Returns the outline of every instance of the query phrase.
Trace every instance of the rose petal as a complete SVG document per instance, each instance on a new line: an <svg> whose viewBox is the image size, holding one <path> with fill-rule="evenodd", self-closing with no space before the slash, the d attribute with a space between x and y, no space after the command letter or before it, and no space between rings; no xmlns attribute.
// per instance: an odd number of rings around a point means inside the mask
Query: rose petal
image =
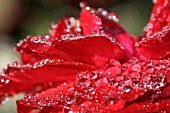
<svg viewBox="0 0 170 113"><path fill-rule="evenodd" d="M95 68L91 66L86 64L85 64L73 62L65 62L62 60L51 60L47 59L31 64L24 65L9 67L7 68L8 72L8 74L5 70L5 73L1 74L3 76L8 79L5 81L5 84L1 85L0 90L1 91L0 94L1 96L5 95L8 96L12 96L16 94L17 93L30 91L34 89L38 86L44 86L42 85L47 84L50 82L54 82L58 83L66 81L74 80L76 75L79 71L86 70L91 70ZM2 77L0 81L4 80ZM6 82L7 80L9 81L7 82Z"/></svg>
<svg viewBox="0 0 170 113"><path fill-rule="evenodd" d="M152 13L150 19L150 21L147 27L146 28L146 37L148 38L154 34L154 33L162 30L164 28L162 27L169 26L170 26L170 0L156 0Z"/></svg>
<svg viewBox="0 0 170 113"><path fill-rule="evenodd" d="M167 99L163 99L158 101L159 102L145 102L137 103L136 105L141 108L148 112L166 112L164 113L169 112L170 112L170 100L168 97Z"/></svg>
<svg viewBox="0 0 170 113"><path fill-rule="evenodd" d="M15 50L19 52L21 57L22 62L25 64L30 63L34 63L39 61L43 59L39 54L39 53L43 53L44 51L48 49L48 48L52 42L52 40L46 39L50 37L47 35L40 35L38 36L34 36L36 37L31 36L27 36L24 40L20 40L20 41L17 45L17 47L15 47ZM44 41L48 40L48 42L47 43ZM39 50L40 52L38 53L37 51Z"/></svg>
<svg viewBox="0 0 170 113"><path fill-rule="evenodd" d="M66 16L63 18L56 24L53 23L51 26L52 28L50 31L50 37L55 38L56 38L60 39L62 35L71 34L81 34L82 30L81 32L81 28L79 20L76 20L72 17L68 17Z"/></svg>
<svg viewBox="0 0 170 113"><path fill-rule="evenodd" d="M118 65L121 69L121 74L117 74L117 76L111 77L106 74L102 72L104 70L88 71L82 72L77 74L77 80L73 81L72 83L64 84L55 88L33 95L25 97L23 100L18 101L19 106L24 105L25 107L42 108L49 106L53 108L58 108L59 111L83 111L88 109L85 108L89 108L88 110L92 112L93 111L99 112L114 111L122 110L124 112L123 108L126 107L125 103L128 101L140 102L138 98L147 96L149 96L145 94L150 94L150 92L153 92L157 95L156 91L161 90L167 85L166 79L170 73L168 69L170 62L169 60L161 60L139 61L136 59L128 61L128 63L122 64L121 68L119 63L115 62L113 66ZM138 76L130 77L127 75L135 72L140 73L140 77ZM139 108L135 109L130 111L133 113L136 111L146 111ZM131 102L127 102L127 108L128 110L131 103ZM146 99L141 99L145 104ZM161 94L165 97L165 93L161 92ZM147 78L148 74L151 79ZM151 68L155 68L152 70L151 72ZM105 65L108 67L108 64ZM138 79L138 82L135 81ZM21 108L17 108L20 110ZM168 90L163 90L166 91ZM166 110L168 109L163 109Z"/></svg>
<svg viewBox="0 0 170 113"><path fill-rule="evenodd" d="M102 21L96 13L95 15L95 10L93 10L89 7L87 6L81 10L80 15L80 20L82 28L84 34L89 35L95 33L95 32L100 33L101 33Z"/></svg>
<svg viewBox="0 0 170 113"><path fill-rule="evenodd" d="M131 103L127 105L124 109L114 112L112 113L148 113L143 109L138 107L133 103Z"/></svg>
<svg viewBox="0 0 170 113"><path fill-rule="evenodd" d="M47 58L54 59L58 59L56 58L67 60L65 61L69 61L85 63L99 67L102 67L107 62L111 59L122 60L123 56L124 56L124 52L120 45L117 44L111 40L109 36L103 35L88 36L82 37L84 36L67 35L63 35L60 40L51 40L51 38L48 39L44 38L48 35L44 36L38 36L30 37L24 40L24 45L22 42L17 48L18 51L20 51L24 62L29 62L33 63L38 60L41 59ZM36 57L31 57L31 59L27 58L30 56L34 56ZM25 46L23 46L26 45L26 49L24 48Z"/></svg>
<svg viewBox="0 0 170 113"><path fill-rule="evenodd" d="M74 112L79 111L85 112L90 111L90 112L95 111L101 112L99 111L115 111L119 110L123 108L125 104L125 101L123 100L119 100L117 101L109 99L108 101L104 102L102 102L100 106L95 102L93 102L85 98L84 97L78 89L74 89L77 88L73 86L76 84L72 83L68 83L70 84L64 84L56 88L48 89L48 90L41 93L38 93L34 95L31 95L25 96L25 98L21 100L17 101L17 108L18 112L30 113L33 109L37 108L39 109L39 112L41 113L43 111L38 108L43 108L41 109L43 109L47 107L51 107L53 109L48 108L49 111L45 113L49 113L50 111L55 109L55 112L63 112L70 111ZM106 108L104 107L107 106ZM103 103L105 104L102 104Z"/></svg>
<svg viewBox="0 0 170 113"><path fill-rule="evenodd" d="M67 36L64 36L62 41L58 40L57 40L54 42L52 47L48 50L46 55L44 57L56 58L63 59L67 61L71 61L80 62L92 65L98 67L102 67L111 59L122 60L123 55L124 57L124 52L122 48L117 44L111 40L108 36L97 35L93 36L88 36L84 37L80 36L71 36L65 35Z"/></svg>
<svg viewBox="0 0 170 113"><path fill-rule="evenodd" d="M150 38L144 39L136 46L138 55L141 59L145 60L152 59L160 59L169 58L170 56L170 37L169 39L170 33L170 27L167 26L163 28L162 31L157 32L152 36Z"/></svg>
<svg viewBox="0 0 170 113"><path fill-rule="evenodd" d="M138 39L130 35L117 23L118 19L116 15L115 14L111 12L107 12L106 10L102 9L98 9L98 11L88 6L87 6L83 8L80 14L80 20L83 32L84 33L86 34L99 33L103 32L115 38L114 40L117 39L115 40L123 44L124 44L126 53L125 60L126 60L130 59L128 58L134 55L135 51L135 47L134 45L137 40Z"/></svg>

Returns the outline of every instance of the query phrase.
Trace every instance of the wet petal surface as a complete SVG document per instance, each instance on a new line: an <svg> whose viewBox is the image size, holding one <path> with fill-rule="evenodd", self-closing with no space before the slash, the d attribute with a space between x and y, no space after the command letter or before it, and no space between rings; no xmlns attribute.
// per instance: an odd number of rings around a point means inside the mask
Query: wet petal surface
<svg viewBox="0 0 170 113"><path fill-rule="evenodd" d="M157 97L159 97L163 94L165 97L163 98L169 98L169 95L164 95L163 90L168 91L167 84L169 88L169 82L166 81L170 73L169 67L170 61L168 60L159 60L161 61L152 60L145 62L136 60L131 60L127 63L123 64L120 68L120 64L117 63L117 61L113 60L105 66L107 67L112 65L113 67L117 66L122 70L120 74L115 75L112 77L109 75L102 72L107 68L101 70L91 71L84 71L77 74L77 79L73 82L69 83L65 83L52 89L33 95L29 95L22 99L17 102L18 106L18 111L22 113L23 110L29 112L33 110L33 108L38 108L39 112L40 112L47 107L50 107L48 112L52 111L57 112L61 111L63 112L68 111L73 112L80 111L85 112L83 111L98 112L113 112L115 111L119 113L124 113L128 110L133 106L137 106L129 111L132 113L139 112L143 113L150 112L157 112L162 110L169 111L169 106L164 106L164 104L169 105L169 99L161 100L156 103L153 101L157 101ZM140 75L128 76L135 72ZM142 106L147 104L148 102L149 106L143 108ZM152 109L158 104L157 109ZM156 96L149 96L152 94ZM162 91L159 93L158 95L158 91ZM147 102L146 99L150 99ZM153 71L150 69L153 68Z"/></svg>
<svg viewBox="0 0 170 113"><path fill-rule="evenodd" d="M28 92L33 90L39 87L40 91L44 86L48 86L48 84L53 83L58 83L66 81L74 80L76 75L79 71L86 70L91 70L95 68L92 66L80 63L72 62L66 62L62 60L56 60L58 59L52 60L46 59L41 61L40 61L33 64L21 65L16 65L8 66L8 67L1 75L0 81L1 81L0 87L1 93L0 91L0 96L3 97L4 95L8 96L12 96L18 93L23 92ZM23 85L22 86L22 87L19 86Z"/></svg>

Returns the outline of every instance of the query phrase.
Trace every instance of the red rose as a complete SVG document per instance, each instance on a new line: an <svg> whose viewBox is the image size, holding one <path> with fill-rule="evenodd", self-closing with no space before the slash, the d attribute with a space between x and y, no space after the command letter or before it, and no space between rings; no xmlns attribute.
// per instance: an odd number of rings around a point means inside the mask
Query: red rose
<svg viewBox="0 0 170 113"><path fill-rule="evenodd" d="M52 28L49 35L29 36L17 44L16 50L20 52L23 63L19 63L17 62L10 65L3 71L0 77L0 95L2 102L5 96L9 97L21 92L25 92L26 96L22 99L17 101L17 109L18 113L38 113L79 112L94 112L137 113L157 112L164 113L170 112L170 59L169 61L170 53L170 0L157 0L154 7L152 15L145 34L142 40L130 35L119 25L117 15L100 8L97 10L90 7L84 3L81 4L82 8L79 20L76 20L72 17L65 17L57 24L52 24Z"/></svg>

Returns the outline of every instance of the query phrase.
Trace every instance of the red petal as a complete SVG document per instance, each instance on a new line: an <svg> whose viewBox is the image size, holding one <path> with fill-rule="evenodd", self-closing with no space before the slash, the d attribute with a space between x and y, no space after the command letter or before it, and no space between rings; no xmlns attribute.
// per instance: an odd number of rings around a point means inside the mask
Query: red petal
<svg viewBox="0 0 170 113"><path fill-rule="evenodd" d="M97 11L94 9L87 6L83 8L80 14L80 20L83 31L83 33L87 34L98 33L104 32L113 37L119 42L123 44L124 44L126 53L125 60L129 59L129 57L133 56L135 52L135 45L134 47L136 40L137 42L137 37L136 39L132 36L127 33L117 22L118 20L117 16L114 13L110 12L105 11L107 10L101 9L100 9Z"/></svg>
<svg viewBox="0 0 170 113"><path fill-rule="evenodd" d="M163 27L168 26L170 26L170 0L156 0L156 2L153 9L150 19L150 21L147 27L146 32L147 33L146 36L148 38L154 34L154 33L159 31L163 29Z"/></svg>
<svg viewBox="0 0 170 113"><path fill-rule="evenodd" d="M167 99L161 100L157 102L145 102L137 103L136 105L141 108L148 112L160 112L161 113L161 112L165 113L163 112L167 113L168 112L169 113L170 111L170 99L169 98Z"/></svg>
<svg viewBox="0 0 170 113"><path fill-rule="evenodd" d="M105 63L114 58L114 59L121 60L124 55L124 52L122 48L117 44L110 39L110 37L106 36L99 35L91 36L84 36L86 37L80 36L68 35L64 35L60 38L63 40L52 40L51 38L47 39L46 40L47 35L45 36L38 36L30 37L24 40L24 46L22 42L17 49L17 50L21 52L22 50L21 54L25 64L25 62L34 62L40 59L46 58L55 59L57 58L66 60L67 61L71 61L85 63L99 67L101 67L106 64ZM30 59L27 57L31 56L31 58Z"/></svg>
<svg viewBox="0 0 170 113"><path fill-rule="evenodd" d="M49 45L45 43L45 40L44 43L41 44L42 41L46 39L47 40L45 37L50 37L47 35L43 35L41 36L34 36L36 37L31 36L27 36L27 38L26 38L23 40L22 40L18 43L16 48L14 49L16 50L20 53L22 62L25 64L30 63L34 63L39 61L43 59L37 52L38 48L42 54L43 52L47 49L45 48L46 46L49 47ZM32 45L31 41L32 42L36 43L32 46L34 47L28 45ZM51 45L52 41L51 39L49 43L50 43ZM35 45L38 45L36 48ZM45 47L43 47L44 44ZM43 50L44 48L45 50Z"/></svg>
<svg viewBox="0 0 170 113"><path fill-rule="evenodd" d="M83 31L84 34L89 35L94 33L95 32L100 33L102 25L102 20L97 16L99 15L95 14L94 9L93 11L90 7L86 7L82 9L80 15L80 20Z"/></svg>
<svg viewBox="0 0 170 113"><path fill-rule="evenodd" d="M68 16L65 17L62 19L56 24L53 23L52 25L52 29L50 31L50 37L55 38L56 38L60 39L62 35L71 34L81 34L82 30L81 32L81 28L79 20L76 20L72 17L66 17Z"/></svg>
<svg viewBox="0 0 170 113"><path fill-rule="evenodd" d="M65 62L61 60L51 60L47 59L33 64L22 65L18 66L10 67L7 68L8 71L6 71L1 75L4 76L6 79L7 77L8 82L5 82L6 84L1 85L0 90L0 96L6 95L8 96L12 96L17 93L24 92L26 92L34 89L38 86L40 85L41 86L50 82L54 82L58 83L66 81L74 80L76 75L79 71L85 70L89 70L93 69L93 67L85 64L72 62ZM4 81L4 78L1 78L1 82Z"/></svg>
<svg viewBox="0 0 170 113"><path fill-rule="evenodd" d="M124 51L123 50L119 45L114 42L107 36L97 35L93 36L79 37L81 36L74 37L76 36L68 36L68 35L64 37L62 41L58 40L54 42L53 46L48 50L46 55L44 57L56 58L63 59L67 61L73 61L80 62L88 64L99 67L102 67L111 59L121 60L124 55ZM65 39L67 40L64 40Z"/></svg>
<svg viewBox="0 0 170 113"><path fill-rule="evenodd" d="M145 60L150 59L158 59L169 58L170 56L170 37L169 39L170 33L170 27L165 27L161 30L163 31L156 32L154 35L147 39L143 39L137 46L136 49L137 47L137 52L140 58Z"/></svg>
<svg viewBox="0 0 170 113"><path fill-rule="evenodd" d="M49 111L45 113L49 113L51 110L55 110L55 112L59 112L60 111L64 112L69 111L75 112L76 111L80 111L84 112L91 111L89 112L96 111L115 111L119 110L123 108L125 104L125 101L123 100L116 100L108 99L106 102L104 101L100 103L93 102L89 100L84 96L89 96L87 95L82 95L80 90L75 87L74 88L75 82L74 84L70 83L71 84L64 84L56 88L50 89L41 93L37 93L37 94L29 96L29 95L24 98L24 99L17 101L17 106L18 112L30 113L34 108L40 108L51 107L52 109L49 108ZM39 113L43 111L39 109ZM100 105L100 106L98 105L99 103ZM106 108L104 107L107 106Z"/></svg>
<svg viewBox="0 0 170 113"><path fill-rule="evenodd" d="M123 113L134 103L128 102L127 104L127 108L125 108L125 111L123 110L124 106L127 101L139 102L138 98L145 95L151 91L155 91L160 90L166 86L167 82L165 81L169 74L169 70L168 70L170 62L169 60L163 60L157 61L152 60L147 62L135 60L131 60L130 62L123 64L121 68L122 72L115 77L110 77L110 75L103 73L104 70L82 72L77 75L77 80L71 83L62 85L56 88L50 89L41 93L38 93L34 95L26 97L22 100L18 101L19 106L22 105L26 107L37 108L35 107L42 108L49 106L53 109L58 108L56 112L61 111L82 111L99 112L116 111L121 110L119 111ZM139 108L136 108L131 110L132 113L139 111L143 112L146 111ZM140 76L128 76L133 73L136 72L140 74ZM114 67L116 65L120 67L119 63L112 63ZM21 110L23 108L18 107L18 110ZM141 101L145 103L145 98ZM163 110L168 110L167 107ZM139 80L136 82L137 78ZM162 92L161 94L165 96ZM139 64L141 67L140 69ZM149 80L148 75L150 78ZM134 84L135 81L135 86Z"/></svg>
<svg viewBox="0 0 170 113"><path fill-rule="evenodd" d="M113 112L114 113L148 113L143 109L138 107L133 103L131 103L128 105L123 109L119 111Z"/></svg>

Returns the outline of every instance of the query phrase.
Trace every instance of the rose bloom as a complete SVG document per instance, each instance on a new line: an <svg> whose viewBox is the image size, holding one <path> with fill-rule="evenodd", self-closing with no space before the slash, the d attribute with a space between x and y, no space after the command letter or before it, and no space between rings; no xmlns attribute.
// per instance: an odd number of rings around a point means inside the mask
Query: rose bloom
<svg viewBox="0 0 170 113"><path fill-rule="evenodd" d="M166 113L170 113L170 31L170 0L157 0L154 6L149 23L142 38L138 38L127 33L118 22L117 15L102 8L97 9L97 10L91 7L86 3L81 3L82 9L78 20L72 17L63 17L57 24L53 24L49 35L28 36L23 40L18 43L15 49L21 54L22 63L16 62L9 66L1 73L0 80L0 98L2 104L6 97L10 97L22 92L26 93L23 99L17 101L17 112L20 113L76 113L96 112L103 113L146 113L151 112Z"/></svg>

